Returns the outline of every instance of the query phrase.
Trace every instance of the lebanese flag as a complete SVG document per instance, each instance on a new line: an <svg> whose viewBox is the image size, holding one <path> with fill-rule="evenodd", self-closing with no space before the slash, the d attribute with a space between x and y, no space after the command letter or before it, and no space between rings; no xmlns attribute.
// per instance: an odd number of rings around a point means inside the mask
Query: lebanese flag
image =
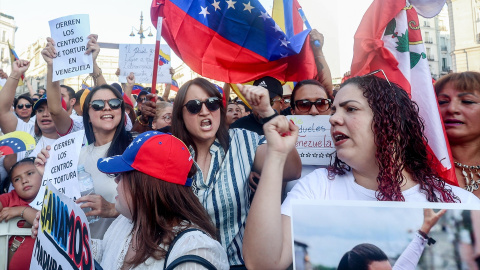
<svg viewBox="0 0 480 270"><path fill-rule="evenodd" d="M401 86L419 106L420 114L425 123L425 134L428 140L428 149L433 158L432 167L450 184L458 186L452 159L445 132L440 114L429 67L421 34L417 12L426 17L432 17L439 13L446 0L410 0L410 4L404 0L374 0L364 16L354 37L354 54L351 67L351 75L360 76L382 68L390 81ZM381 73L374 74L383 78Z"/></svg>

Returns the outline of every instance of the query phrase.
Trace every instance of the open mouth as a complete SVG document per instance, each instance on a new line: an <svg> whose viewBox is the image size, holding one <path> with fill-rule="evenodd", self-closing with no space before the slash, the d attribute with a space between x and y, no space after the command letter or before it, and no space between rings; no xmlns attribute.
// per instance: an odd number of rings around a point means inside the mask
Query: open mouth
<svg viewBox="0 0 480 270"><path fill-rule="evenodd" d="M101 118L102 120L107 119L113 119L114 118L113 115L105 115L101 116Z"/></svg>
<svg viewBox="0 0 480 270"><path fill-rule="evenodd" d="M444 122L445 125L447 126L462 125L465 123L461 121L456 119L445 119Z"/></svg>
<svg viewBox="0 0 480 270"><path fill-rule="evenodd" d="M208 129L212 127L212 123L210 119L205 119L203 120L202 120L200 124L201 128L206 129Z"/></svg>
<svg viewBox="0 0 480 270"><path fill-rule="evenodd" d="M43 125L47 125L52 123L52 120L44 119L40 121Z"/></svg>
<svg viewBox="0 0 480 270"><path fill-rule="evenodd" d="M336 145L342 143L348 139L350 138L344 134L340 132L334 132L332 135L333 140Z"/></svg>

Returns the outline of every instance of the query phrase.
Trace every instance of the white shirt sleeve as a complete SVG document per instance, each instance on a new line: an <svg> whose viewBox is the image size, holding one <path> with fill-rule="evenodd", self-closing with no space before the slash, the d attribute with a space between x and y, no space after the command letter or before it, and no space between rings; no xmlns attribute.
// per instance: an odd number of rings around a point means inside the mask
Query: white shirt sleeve
<svg viewBox="0 0 480 270"><path fill-rule="evenodd" d="M176 259L185 255L196 255L201 257L212 263L218 270L229 269L229 262L225 251L218 241L216 241L202 232L197 231L187 233L177 240L177 241L173 247L167 261L167 266ZM179 265L174 269L185 270L202 270L206 268L199 264L191 262L187 262Z"/></svg>
<svg viewBox="0 0 480 270"><path fill-rule="evenodd" d="M420 234L416 233L414 237L410 243L398 259L393 267L393 270L413 270L417 268L417 265L427 243L427 240L423 238Z"/></svg>

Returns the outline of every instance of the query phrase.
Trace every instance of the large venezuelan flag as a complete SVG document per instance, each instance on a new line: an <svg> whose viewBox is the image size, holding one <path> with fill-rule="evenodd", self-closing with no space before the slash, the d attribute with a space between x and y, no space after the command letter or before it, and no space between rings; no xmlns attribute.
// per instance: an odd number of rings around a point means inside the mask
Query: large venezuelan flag
<svg viewBox="0 0 480 270"><path fill-rule="evenodd" d="M303 31L296 35L288 37L257 0L245 2L236 1L202 0L153 0L151 11L152 22L155 26L159 15L163 16L162 36L177 55L191 68L202 76L229 83L241 83L257 79L266 76L271 76L284 81L297 81L316 77L315 63L308 39L309 30Z"/></svg>

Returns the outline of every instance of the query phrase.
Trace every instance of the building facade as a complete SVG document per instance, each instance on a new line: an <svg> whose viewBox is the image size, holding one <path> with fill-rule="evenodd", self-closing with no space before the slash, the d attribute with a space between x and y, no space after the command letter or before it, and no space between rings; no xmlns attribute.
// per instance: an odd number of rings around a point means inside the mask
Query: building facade
<svg viewBox="0 0 480 270"><path fill-rule="evenodd" d="M13 16L8 15L0 12L0 58L1 62L0 67L8 73L11 71L10 55L8 43L10 43L14 48L15 44L15 34L17 27Z"/></svg>
<svg viewBox="0 0 480 270"><path fill-rule="evenodd" d="M471 71L480 71L480 1L476 0L447 0L449 14L452 54L452 70L456 72Z"/></svg>

